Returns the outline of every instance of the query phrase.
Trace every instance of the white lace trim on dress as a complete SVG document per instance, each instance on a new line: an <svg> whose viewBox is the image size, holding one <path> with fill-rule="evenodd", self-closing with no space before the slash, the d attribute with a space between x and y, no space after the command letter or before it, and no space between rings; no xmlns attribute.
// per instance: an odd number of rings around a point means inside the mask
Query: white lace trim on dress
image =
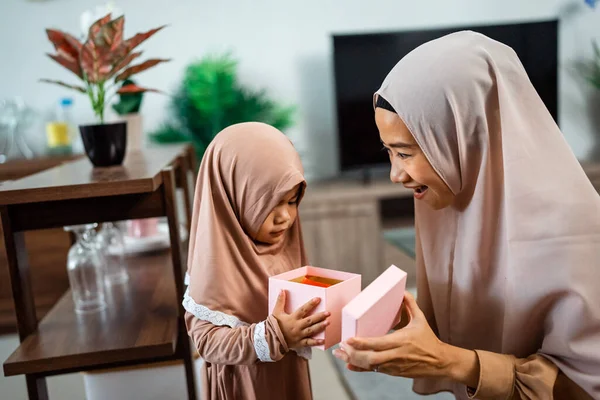
<svg viewBox="0 0 600 400"><path fill-rule="evenodd" d="M219 311L215 311L208 308L195 302L189 293L189 288L187 288L182 302L184 309L192 314L197 318L211 323L217 326L228 326L232 328L242 327L251 325L234 316ZM265 331L265 321L256 324L253 337L255 351L259 360L266 362L273 362L270 356L270 352L268 344L266 340ZM309 346L298 349L292 349L301 357L310 360L312 356L312 350ZM184 283L189 286L189 276L186 272Z"/></svg>

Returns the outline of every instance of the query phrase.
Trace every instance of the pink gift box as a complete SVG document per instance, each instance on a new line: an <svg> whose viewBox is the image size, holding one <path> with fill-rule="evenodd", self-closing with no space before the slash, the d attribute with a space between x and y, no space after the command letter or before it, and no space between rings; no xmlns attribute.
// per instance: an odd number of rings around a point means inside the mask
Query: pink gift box
<svg viewBox="0 0 600 400"><path fill-rule="evenodd" d="M392 265L342 309L342 331L341 342L353 337L376 337L386 335L400 320L400 308L402 304L406 285L407 273L393 265Z"/></svg>
<svg viewBox="0 0 600 400"><path fill-rule="evenodd" d="M312 313L317 313L328 310L331 314L329 318L330 324L325 331L314 336L315 339L325 339L324 345L314 347L322 350L326 350L340 342L342 321L341 315L343 307L361 292L361 276L357 274L320 268L311 266L306 266L277 275L269 278L269 315L273 312L279 293L283 290L287 291L286 313L291 313L312 299L317 297L322 300ZM308 275L334 279L344 281L326 288L309 285L291 281L289 280Z"/></svg>

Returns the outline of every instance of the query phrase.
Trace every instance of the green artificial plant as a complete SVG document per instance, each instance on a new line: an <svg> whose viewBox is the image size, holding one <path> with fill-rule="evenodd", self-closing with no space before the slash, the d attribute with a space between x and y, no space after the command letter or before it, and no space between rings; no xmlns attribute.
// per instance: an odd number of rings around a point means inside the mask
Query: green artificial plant
<svg viewBox="0 0 600 400"><path fill-rule="evenodd" d="M141 106L143 98L144 92L127 92L125 93L119 93L119 102L113 104L112 107L115 112L120 115L125 115L135 113L139 113ZM121 88L126 87L129 85L137 85L132 79L127 79L122 83Z"/></svg>
<svg viewBox="0 0 600 400"><path fill-rule="evenodd" d="M291 126L295 107L280 106L268 97L264 90L252 91L240 84L236 76L237 62L228 54L218 56L209 56L191 64L186 68L183 79L170 104L169 122L164 123L157 131L150 134L150 139L158 143L190 142L194 145L198 159L201 159L206 148L218 132L230 125L243 122L254 121L267 123L282 131Z"/></svg>
<svg viewBox="0 0 600 400"><path fill-rule="evenodd" d="M593 85L596 89L600 89L600 47L597 41L593 39L592 43L594 52L593 59L588 61L584 65L584 75L588 82Z"/></svg>

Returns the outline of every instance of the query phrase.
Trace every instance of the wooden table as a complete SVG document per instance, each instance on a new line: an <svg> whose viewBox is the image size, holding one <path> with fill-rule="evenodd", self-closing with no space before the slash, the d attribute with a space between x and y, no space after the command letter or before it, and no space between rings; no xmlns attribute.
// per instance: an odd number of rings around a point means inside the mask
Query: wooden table
<svg viewBox="0 0 600 400"><path fill-rule="evenodd" d="M94 168L87 158L75 160L0 186L0 213L16 315L20 345L4 364L5 376L25 374L29 399L48 399L46 376L89 370L172 360L184 360L189 400L196 398L192 353L183 318L184 310L182 306L185 247L180 241L176 188L183 188L186 216L191 221L191 195L188 183L188 173L195 171L193 151L190 146L167 146L159 148L139 150L128 153L122 167ZM116 221L167 216L170 234L171 252L130 259L130 278L127 284L107 288L108 308L97 314L81 315L75 313L71 292L67 291L55 306L38 324L30 282L28 261L23 232L87 223Z"/></svg>

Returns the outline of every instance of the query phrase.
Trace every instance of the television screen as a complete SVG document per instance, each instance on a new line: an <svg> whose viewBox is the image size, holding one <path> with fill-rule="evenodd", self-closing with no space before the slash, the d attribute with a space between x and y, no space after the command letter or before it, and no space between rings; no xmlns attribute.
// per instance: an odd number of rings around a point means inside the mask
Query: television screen
<svg viewBox="0 0 600 400"><path fill-rule="evenodd" d="M558 122L558 20L512 24L479 26L469 26L452 28L386 33L342 35L333 35L334 71L340 167L342 171L379 166L388 162L387 153L382 152L378 134L374 121L372 102L373 93L379 88L384 78L398 61L413 49L426 42L457 31L470 30L478 32L512 47L518 55L534 86L554 119Z"/></svg>

